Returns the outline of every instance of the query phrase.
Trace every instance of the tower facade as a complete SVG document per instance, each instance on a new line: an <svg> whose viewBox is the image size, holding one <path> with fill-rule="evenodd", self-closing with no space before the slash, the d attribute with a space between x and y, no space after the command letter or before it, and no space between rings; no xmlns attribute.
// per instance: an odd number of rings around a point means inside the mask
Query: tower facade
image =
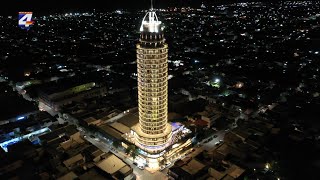
<svg viewBox="0 0 320 180"><path fill-rule="evenodd" d="M168 52L168 46L165 42L162 23L158 19L156 13L151 9L144 17L140 29L141 34L140 35L139 43L136 45L137 49L138 92L139 123L135 131L135 138L138 146L150 154L156 154L163 150L170 144L172 133L172 128L170 124L168 124Z"/></svg>

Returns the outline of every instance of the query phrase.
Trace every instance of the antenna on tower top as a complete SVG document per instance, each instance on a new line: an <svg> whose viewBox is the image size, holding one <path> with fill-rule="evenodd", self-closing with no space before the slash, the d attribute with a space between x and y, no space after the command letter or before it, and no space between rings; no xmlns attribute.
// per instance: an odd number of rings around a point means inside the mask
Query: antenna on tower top
<svg viewBox="0 0 320 180"><path fill-rule="evenodd" d="M151 0L151 10L153 10L153 0Z"/></svg>

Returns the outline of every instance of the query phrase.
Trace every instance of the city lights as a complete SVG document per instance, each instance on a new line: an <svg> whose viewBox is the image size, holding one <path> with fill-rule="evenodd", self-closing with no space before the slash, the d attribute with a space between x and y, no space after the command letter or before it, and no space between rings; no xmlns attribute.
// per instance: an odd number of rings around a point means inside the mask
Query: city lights
<svg viewBox="0 0 320 180"><path fill-rule="evenodd" d="M270 164L268 163L265 164L265 169L268 170L270 169Z"/></svg>
<svg viewBox="0 0 320 180"><path fill-rule="evenodd" d="M21 120L25 119L25 116L21 116L17 118L17 120Z"/></svg>
<svg viewBox="0 0 320 180"><path fill-rule="evenodd" d="M6 1L0 16L1 25L0 78L0 132L1 179L36 179L40 177L48 179L124 179L128 180L189 179L319 179L317 171L320 133L319 127L320 107L319 59L320 1L245 2L187 1L157 0L155 9L151 3L151 8L142 10L150 1L109 2L107 8L102 1L56 1L40 1L32 9L25 3L18 6L10 1Z"/></svg>

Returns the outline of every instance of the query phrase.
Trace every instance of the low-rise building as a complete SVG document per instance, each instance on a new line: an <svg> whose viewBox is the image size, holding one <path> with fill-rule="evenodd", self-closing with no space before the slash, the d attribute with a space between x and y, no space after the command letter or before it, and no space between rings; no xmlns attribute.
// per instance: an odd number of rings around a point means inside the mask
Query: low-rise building
<svg viewBox="0 0 320 180"><path fill-rule="evenodd" d="M83 82L85 83L73 82L72 81L67 83L65 82L53 84L48 84L44 87L42 87L39 91L39 109L41 109L45 110L51 114L56 115L61 108L62 107L73 102L74 101L79 101L86 98L96 97L100 97L106 94L107 92L107 88L103 85L99 85L94 82Z"/></svg>
<svg viewBox="0 0 320 180"><path fill-rule="evenodd" d="M95 163L98 168L106 173L113 179L119 179L128 180L132 178L133 174L133 169L119 158L113 154L109 153L107 153L105 158L99 162Z"/></svg>
<svg viewBox="0 0 320 180"><path fill-rule="evenodd" d="M204 175L206 171L205 165L195 159L192 159L192 160L186 163L181 166L175 166L171 167L168 171L168 176L169 174L170 178L182 180L186 180L198 178Z"/></svg>

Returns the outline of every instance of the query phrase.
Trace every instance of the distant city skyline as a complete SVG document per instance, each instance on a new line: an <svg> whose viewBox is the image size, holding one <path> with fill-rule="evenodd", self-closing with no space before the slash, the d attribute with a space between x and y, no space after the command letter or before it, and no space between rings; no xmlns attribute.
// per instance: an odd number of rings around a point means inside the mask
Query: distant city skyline
<svg viewBox="0 0 320 180"><path fill-rule="evenodd" d="M42 14L60 11L65 11L86 9L93 9L95 8L101 10L127 9L131 10L142 9L149 9L150 5L150 0L138 0L140 1L122 0L112 1L112 3L99 0L92 0L88 1L84 0L68 0L67 2L62 0L48 1L34 0L26 1L22 1L15 0L7 2L4 6L0 7L0 15L8 15L13 14L20 11L34 11ZM214 4L238 2L249 2L254 0L217 0L213 1L209 0L154 0L153 2L155 8L159 8L172 7L176 6L178 7L185 6L200 7L201 3L210 4ZM276 0L263 0L259 2L267 2L274 1Z"/></svg>
<svg viewBox="0 0 320 180"><path fill-rule="evenodd" d="M40 12L48 10L59 10L84 8L89 9L96 8L109 10L107 9L115 9L119 8L130 9L148 9L150 6L150 0L141 0L137 1L125 0L119 0L110 2L106 1L96 0L87 1L85 0L74 0L62 1L64 0L46 1L35 0L27 1L20 1L14 0L16 1L9 1L7 6L2 6L1 10L1 14L6 13L10 13L16 11L21 11L27 9L27 10L40 11ZM169 5L184 4L188 4L191 2L196 2L196 0L159 0L155 0L154 3L155 7L165 7Z"/></svg>

